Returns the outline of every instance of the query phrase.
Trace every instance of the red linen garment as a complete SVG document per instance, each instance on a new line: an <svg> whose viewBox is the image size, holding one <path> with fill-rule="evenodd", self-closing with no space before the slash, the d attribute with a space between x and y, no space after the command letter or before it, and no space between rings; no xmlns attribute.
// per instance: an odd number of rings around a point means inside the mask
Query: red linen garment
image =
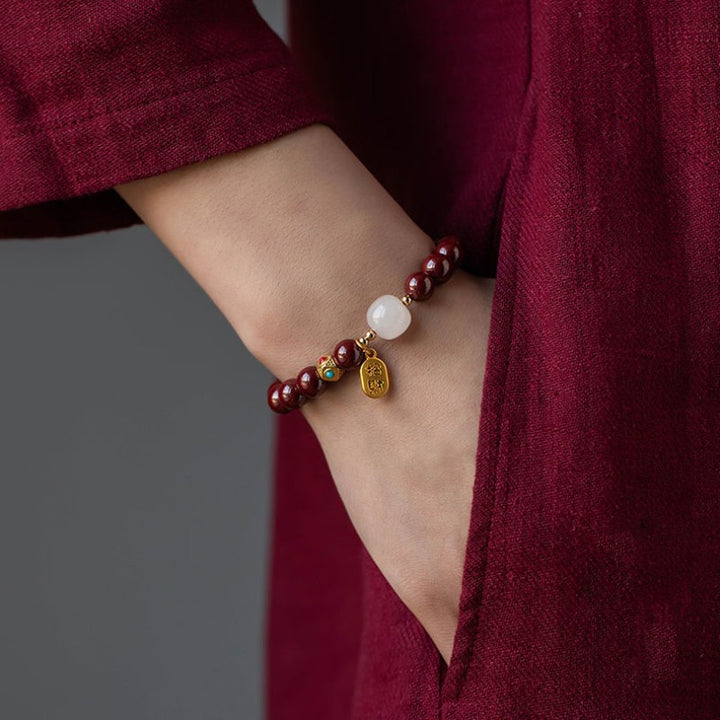
<svg viewBox="0 0 720 720"><path fill-rule="evenodd" d="M270 719L443 720L710 720L720 717L720 529L720 25L716 0L620 2L605 0L417 0L412 3L306 1L290 4L292 59L247 3L16 1L0 36L0 202L0 227L5 236L65 235L140 222L108 189L111 185L254 144L315 121L330 123L428 235L456 232L469 244L468 271L497 277L478 435L476 476L457 632L449 669L363 549L341 505L317 441L299 413L278 417L272 579L268 622L268 703Z"/></svg>

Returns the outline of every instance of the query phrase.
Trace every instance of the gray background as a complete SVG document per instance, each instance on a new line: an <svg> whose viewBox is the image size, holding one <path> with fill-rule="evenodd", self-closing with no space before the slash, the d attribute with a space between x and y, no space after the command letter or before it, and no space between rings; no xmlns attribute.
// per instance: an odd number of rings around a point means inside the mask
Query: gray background
<svg viewBox="0 0 720 720"><path fill-rule="evenodd" d="M75 238L0 242L0 571L0 717L15 720L252 720L262 717L262 668L272 440L270 412L265 408L265 388L271 376L246 350L223 316L150 231L142 227ZM283 38L282 0L257 4Z"/></svg>

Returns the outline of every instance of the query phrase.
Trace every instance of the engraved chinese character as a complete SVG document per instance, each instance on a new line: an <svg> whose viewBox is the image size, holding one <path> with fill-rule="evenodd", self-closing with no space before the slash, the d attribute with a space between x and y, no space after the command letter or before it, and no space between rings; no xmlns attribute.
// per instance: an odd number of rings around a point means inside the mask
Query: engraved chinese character
<svg viewBox="0 0 720 720"><path fill-rule="evenodd" d="M382 375L382 370L380 366L376 363L369 363L366 367L366 374L372 377L376 377Z"/></svg>
<svg viewBox="0 0 720 720"><path fill-rule="evenodd" d="M381 378L371 378L368 382L368 386L371 392L375 394L381 393L385 385L385 381Z"/></svg>

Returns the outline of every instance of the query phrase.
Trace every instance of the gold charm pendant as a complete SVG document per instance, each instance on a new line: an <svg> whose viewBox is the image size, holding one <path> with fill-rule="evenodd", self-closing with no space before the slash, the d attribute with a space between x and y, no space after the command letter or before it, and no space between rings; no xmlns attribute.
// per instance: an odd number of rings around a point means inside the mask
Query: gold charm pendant
<svg viewBox="0 0 720 720"><path fill-rule="evenodd" d="M378 398L384 396L387 392L389 388L389 376L387 366L377 355L377 351L373 348L365 348L364 350L366 357L360 368L361 383L363 392L370 398Z"/></svg>

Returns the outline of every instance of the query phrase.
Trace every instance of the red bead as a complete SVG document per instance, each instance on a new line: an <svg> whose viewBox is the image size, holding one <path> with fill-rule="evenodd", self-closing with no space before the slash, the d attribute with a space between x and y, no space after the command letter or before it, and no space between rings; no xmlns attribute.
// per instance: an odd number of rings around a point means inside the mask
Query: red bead
<svg viewBox="0 0 720 720"><path fill-rule="evenodd" d="M296 383L301 393L308 397L314 397L322 393L326 386L326 384L317 374L315 366L307 366L300 371L296 379Z"/></svg>
<svg viewBox="0 0 720 720"><path fill-rule="evenodd" d="M413 300L420 301L426 300L432 295L435 284L432 278L424 272L417 272L408 276L405 282L405 291Z"/></svg>
<svg viewBox="0 0 720 720"><path fill-rule="evenodd" d="M435 248L435 253L443 255L449 258L454 267L458 266L462 261L463 253L461 244L459 238L454 235L447 235L438 242Z"/></svg>
<svg viewBox="0 0 720 720"><path fill-rule="evenodd" d="M306 402L307 398L301 394L298 386L297 386L295 378L292 378L283 382L279 390L281 404L291 409L298 408Z"/></svg>
<svg viewBox="0 0 720 720"><path fill-rule="evenodd" d="M364 359L364 354L353 339L344 339L337 344L333 352L334 359L337 365L344 370L359 367Z"/></svg>
<svg viewBox="0 0 720 720"><path fill-rule="evenodd" d="M267 401L270 408L274 411L280 413L289 413L293 408L286 407L281 398L280 392L283 386L283 382L277 380L269 386L267 393Z"/></svg>
<svg viewBox="0 0 720 720"><path fill-rule="evenodd" d="M454 270L454 266L447 256L436 253L432 253L424 259L422 266L422 271L428 275L438 284L440 284L448 280Z"/></svg>

